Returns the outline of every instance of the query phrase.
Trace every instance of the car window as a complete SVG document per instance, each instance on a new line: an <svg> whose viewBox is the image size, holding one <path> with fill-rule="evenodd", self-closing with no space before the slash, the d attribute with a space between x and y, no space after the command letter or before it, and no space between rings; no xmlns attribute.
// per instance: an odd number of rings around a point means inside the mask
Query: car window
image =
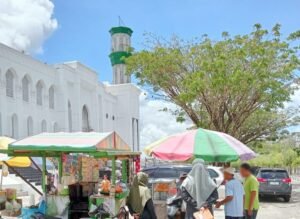
<svg viewBox="0 0 300 219"><path fill-rule="evenodd" d="M146 169L142 171L146 173L149 175L149 178L177 178L183 173L188 173L191 171L192 167L191 166L189 167L169 168L160 168ZM208 167L208 172L211 178L218 178L219 176L219 174L213 169L209 169Z"/></svg>
<svg viewBox="0 0 300 219"><path fill-rule="evenodd" d="M252 172L252 174L256 176L258 173L260 168L258 167L252 167L250 171Z"/></svg>
<svg viewBox="0 0 300 219"><path fill-rule="evenodd" d="M186 173L187 174L191 171L192 167L191 166L189 167L181 167L177 169L179 170L177 170L179 174L179 177L182 173Z"/></svg>
<svg viewBox="0 0 300 219"><path fill-rule="evenodd" d="M148 174L149 178L154 178L155 174L155 170L157 169L146 169L142 171L147 174Z"/></svg>
<svg viewBox="0 0 300 219"><path fill-rule="evenodd" d="M153 168L155 169L150 169L142 171L148 174L149 178L178 178L179 176L179 175L175 169L171 168Z"/></svg>
<svg viewBox="0 0 300 219"><path fill-rule="evenodd" d="M268 179L283 179L288 178L288 174L287 171L283 170L261 170L261 174L260 172L261 178Z"/></svg>
<svg viewBox="0 0 300 219"><path fill-rule="evenodd" d="M218 178L219 176L219 175L215 170L211 169L207 169L209 174L211 178Z"/></svg>
<svg viewBox="0 0 300 219"><path fill-rule="evenodd" d="M160 168L158 172L157 170L157 177L155 178L178 178L179 176L176 170L172 168Z"/></svg>

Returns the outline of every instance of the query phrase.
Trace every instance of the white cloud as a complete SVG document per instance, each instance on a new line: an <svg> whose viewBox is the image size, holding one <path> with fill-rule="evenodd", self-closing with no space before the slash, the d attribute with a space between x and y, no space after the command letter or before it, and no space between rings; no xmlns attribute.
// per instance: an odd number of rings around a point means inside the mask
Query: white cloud
<svg viewBox="0 0 300 219"><path fill-rule="evenodd" d="M286 109L287 108L290 107L294 108L296 107L300 107L300 89L295 91L291 98L291 101L285 104ZM300 125L296 125L296 126L289 127L288 130L291 132L299 132L300 130Z"/></svg>
<svg viewBox="0 0 300 219"><path fill-rule="evenodd" d="M140 100L140 108L141 130L141 146L142 148L155 141L163 137L173 134L185 131L188 128L192 126L192 122L188 121L182 123L178 123L175 116L168 112L160 111L164 108L172 109L172 110L176 109L176 105L162 100L147 99L145 95L142 94Z"/></svg>
<svg viewBox="0 0 300 219"><path fill-rule="evenodd" d="M291 98L291 103L290 101L289 106L293 106L296 107L300 106L300 90L296 90L292 97Z"/></svg>
<svg viewBox="0 0 300 219"><path fill-rule="evenodd" d="M5 44L20 51L24 51L28 53L37 52L42 52L42 45L45 40L52 33L57 29L57 20L52 17L54 7L53 3L49 0L1 0L0 7L0 42Z"/></svg>

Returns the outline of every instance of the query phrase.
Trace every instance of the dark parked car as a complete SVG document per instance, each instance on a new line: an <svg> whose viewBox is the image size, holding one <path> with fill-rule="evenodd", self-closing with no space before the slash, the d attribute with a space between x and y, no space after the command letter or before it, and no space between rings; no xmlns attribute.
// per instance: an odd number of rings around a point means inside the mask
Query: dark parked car
<svg viewBox="0 0 300 219"><path fill-rule="evenodd" d="M251 169L251 173L256 176L258 173L261 167L256 166L252 166Z"/></svg>
<svg viewBox="0 0 300 219"><path fill-rule="evenodd" d="M289 202L291 197L292 189L291 179L287 171L288 170L276 168L260 168L257 174L257 178L260 184L259 193L260 196L262 197L266 196L281 197L287 202Z"/></svg>

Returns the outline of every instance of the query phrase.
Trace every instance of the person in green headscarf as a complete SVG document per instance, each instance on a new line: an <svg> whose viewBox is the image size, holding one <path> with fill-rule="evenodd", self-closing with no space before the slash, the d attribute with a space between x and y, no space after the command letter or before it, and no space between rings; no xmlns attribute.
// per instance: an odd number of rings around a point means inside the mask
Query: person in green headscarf
<svg viewBox="0 0 300 219"><path fill-rule="evenodd" d="M151 193L148 187L147 188L148 181L148 177L147 173L139 172L134 178L132 186L130 189L129 195L127 199L127 204L130 210L130 214L138 214L140 219L156 219L157 217L155 211L153 202L151 197Z"/></svg>
<svg viewBox="0 0 300 219"><path fill-rule="evenodd" d="M196 159L193 163L192 169L187 176L187 177L183 182L181 186L183 200L185 201L187 206L186 211L185 219L192 219L194 218L193 214L198 211L203 207L208 208L212 213L212 205L218 198L217 186L216 185L209 175L208 171L206 169L204 161L201 159Z"/></svg>

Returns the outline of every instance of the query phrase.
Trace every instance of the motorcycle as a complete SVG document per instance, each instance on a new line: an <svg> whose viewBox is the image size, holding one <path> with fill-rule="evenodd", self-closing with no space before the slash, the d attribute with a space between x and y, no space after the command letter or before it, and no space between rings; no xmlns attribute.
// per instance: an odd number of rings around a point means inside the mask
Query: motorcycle
<svg viewBox="0 0 300 219"><path fill-rule="evenodd" d="M182 218L182 213L181 209L183 201L181 196L177 194L167 199L166 203L167 205L167 213L168 219L171 219Z"/></svg>
<svg viewBox="0 0 300 219"><path fill-rule="evenodd" d="M113 215L109 210L109 207L104 204L102 204L98 206L93 206L95 207L91 209L89 213L89 216L92 217L99 219L111 218L114 219L130 219L132 218L127 207L128 206L121 207L117 215Z"/></svg>

